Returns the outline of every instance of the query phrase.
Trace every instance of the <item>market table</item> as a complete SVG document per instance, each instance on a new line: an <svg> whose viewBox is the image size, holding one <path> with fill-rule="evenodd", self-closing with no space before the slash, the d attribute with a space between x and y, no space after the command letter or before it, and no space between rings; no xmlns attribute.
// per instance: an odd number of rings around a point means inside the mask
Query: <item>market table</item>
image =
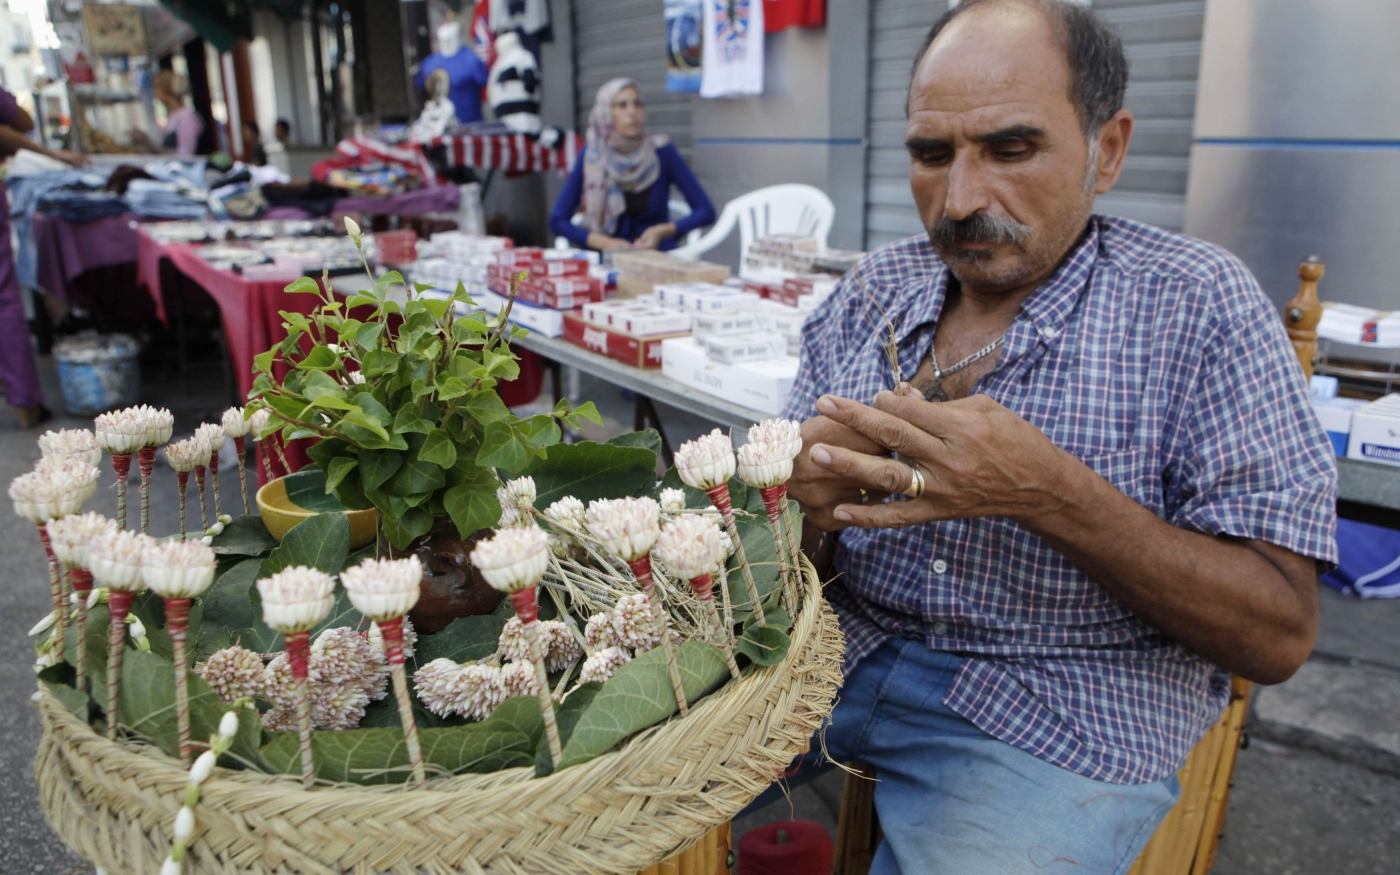
<svg viewBox="0 0 1400 875"><path fill-rule="evenodd" d="M132 226L132 214L123 214L82 222L71 221L37 210L31 217L31 228L37 252L36 280L39 287L71 307L74 302L74 280L89 270L132 263L137 234Z"/></svg>
<svg viewBox="0 0 1400 875"><path fill-rule="evenodd" d="M1339 499L1394 511L1400 511L1400 466L1393 466L1346 458L1338 458L1339 484Z"/></svg>

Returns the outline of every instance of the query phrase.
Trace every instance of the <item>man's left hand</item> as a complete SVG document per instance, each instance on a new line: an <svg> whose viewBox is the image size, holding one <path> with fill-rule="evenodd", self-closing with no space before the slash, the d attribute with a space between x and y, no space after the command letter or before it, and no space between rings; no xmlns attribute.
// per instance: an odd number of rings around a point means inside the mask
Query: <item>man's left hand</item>
<svg viewBox="0 0 1400 875"><path fill-rule="evenodd" d="M1025 523L1056 509L1067 463L1079 464L1027 421L983 394L945 403L929 403L917 397L884 392L876 396L874 407L829 395L817 400L817 411L900 455L900 460L877 457L823 444L809 448L812 461L837 475L863 484L872 491L907 494L913 480L910 465L918 465L926 483L922 497L882 504L842 505L833 510L835 518L863 528L898 528L932 521L989 516L1005 516Z"/></svg>

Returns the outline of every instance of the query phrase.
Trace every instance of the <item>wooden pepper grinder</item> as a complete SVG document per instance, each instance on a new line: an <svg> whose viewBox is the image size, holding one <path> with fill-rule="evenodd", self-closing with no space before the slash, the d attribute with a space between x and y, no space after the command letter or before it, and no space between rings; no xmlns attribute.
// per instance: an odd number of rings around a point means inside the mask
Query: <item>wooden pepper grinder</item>
<svg viewBox="0 0 1400 875"><path fill-rule="evenodd" d="M1317 283L1325 274L1325 264L1314 254L1300 264L1298 272L1301 281L1298 293L1284 306L1284 320L1286 329L1303 369L1306 379L1310 381L1313 374L1313 364L1317 351L1317 326L1323 312L1317 293Z"/></svg>

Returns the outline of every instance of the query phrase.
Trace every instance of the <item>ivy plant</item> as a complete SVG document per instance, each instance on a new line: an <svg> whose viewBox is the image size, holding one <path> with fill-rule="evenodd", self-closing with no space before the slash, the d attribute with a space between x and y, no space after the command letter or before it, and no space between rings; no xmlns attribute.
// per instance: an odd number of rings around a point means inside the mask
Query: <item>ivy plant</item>
<svg viewBox="0 0 1400 875"><path fill-rule="evenodd" d="M329 290L329 281L302 277L286 287L287 294L314 294L321 300L310 314L281 311L287 339L253 359L257 375L250 398L273 411L266 432L278 431L284 440L319 438L307 453L326 474L326 490L351 509L379 508L382 533L395 548L405 549L443 515L450 516L462 538L498 522L501 511L495 496L502 475L513 475L544 459L548 448L561 440L561 424L577 429L583 420L602 422L591 401L575 409L566 399L551 413L522 418L512 414L496 392L499 384L519 376L519 364L510 342L525 333L508 321L521 274L513 279L509 304L493 317L481 310L459 282L453 294L429 293L432 287L407 283L396 270L375 278L365 262L372 286L341 302ZM403 288L403 304L389 296L395 286ZM360 247L358 228L350 227L351 238ZM278 364L285 367L285 378L276 378Z"/></svg>

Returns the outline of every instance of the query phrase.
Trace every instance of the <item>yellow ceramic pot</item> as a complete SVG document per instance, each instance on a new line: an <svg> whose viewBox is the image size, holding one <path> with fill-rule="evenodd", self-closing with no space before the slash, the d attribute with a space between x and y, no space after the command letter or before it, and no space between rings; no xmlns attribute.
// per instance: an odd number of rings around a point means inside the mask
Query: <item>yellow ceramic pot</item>
<svg viewBox="0 0 1400 875"><path fill-rule="evenodd" d="M351 549L361 548L374 540L379 520L378 509L347 510L335 497L324 493L324 473L314 466L291 475L270 481L257 491L256 500L260 515L269 533L279 542L295 526L309 517L322 513L341 512L347 516L351 530Z"/></svg>

